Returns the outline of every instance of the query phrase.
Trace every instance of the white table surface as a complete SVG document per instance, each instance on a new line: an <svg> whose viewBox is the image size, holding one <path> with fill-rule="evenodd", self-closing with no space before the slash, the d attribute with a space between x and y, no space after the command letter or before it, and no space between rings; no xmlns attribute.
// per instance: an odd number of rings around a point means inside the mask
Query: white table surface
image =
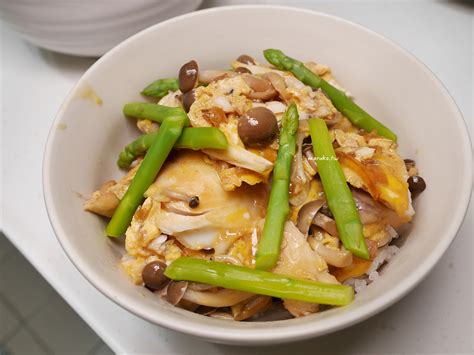
<svg viewBox="0 0 474 355"><path fill-rule="evenodd" d="M152 325L124 310L103 296L81 276L64 254L54 235L47 216L42 195L42 156L49 128L62 101L77 80L94 60L70 57L41 50L25 42L1 23L1 60L2 184L2 228L7 236L62 296L114 351L121 353L196 354L277 354L388 353L473 353L473 245L472 208L468 214L455 241L428 277L411 293L391 308L364 322L345 330L326 336L286 346L255 348L246 348L211 344ZM472 5L456 1L437 3L426 1L286 1L297 6L311 8L337 15L362 24L392 39L416 55L441 79L457 102L469 127L472 137L473 58ZM232 1L207 1L204 5L213 6L238 2Z"/></svg>

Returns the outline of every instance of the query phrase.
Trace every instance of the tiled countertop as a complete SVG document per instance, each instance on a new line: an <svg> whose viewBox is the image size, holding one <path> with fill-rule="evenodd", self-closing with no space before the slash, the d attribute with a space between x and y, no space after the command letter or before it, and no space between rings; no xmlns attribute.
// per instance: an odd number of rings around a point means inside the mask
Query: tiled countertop
<svg viewBox="0 0 474 355"><path fill-rule="evenodd" d="M471 208L455 241L429 276L412 292L398 303L382 313L348 329L323 337L285 346L254 348L242 348L211 344L152 325L136 317L108 300L84 279L65 256L50 227L42 197L41 172L43 151L50 125L62 101L75 82L94 60L69 57L38 49L22 41L17 35L1 24L1 87L2 153L2 230L13 243L62 296L114 351L122 353L201 354L247 354L330 353L472 353L473 315L472 272L473 268L472 255L473 217ZM437 3L429 1L286 1L281 3L310 8L340 16L359 23L390 38L416 55L441 79L455 99L463 114L472 134L473 61L472 6L468 2L456 1ZM235 1L206 1L206 6L240 3Z"/></svg>

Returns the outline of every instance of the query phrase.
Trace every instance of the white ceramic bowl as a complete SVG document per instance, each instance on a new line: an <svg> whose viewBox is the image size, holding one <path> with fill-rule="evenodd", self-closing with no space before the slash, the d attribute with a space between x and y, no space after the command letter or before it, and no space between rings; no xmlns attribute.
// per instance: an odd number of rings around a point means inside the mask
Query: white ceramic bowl
<svg viewBox="0 0 474 355"><path fill-rule="evenodd" d="M471 190L471 156L469 138L461 115L450 95L432 73L413 56L378 34L339 18L315 12L284 7L238 6L212 9L181 16L154 26L130 38L109 52L87 71L65 101L51 130L46 149L44 164L44 193L50 219L59 240L71 260L89 281L112 300L132 312L156 324L215 342L243 344L273 344L322 335L366 319L397 301L422 280L437 262L453 240L465 214ZM335 75L355 96L358 103L398 133L402 155L415 159L428 187L415 204L417 212L409 238L378 280L372 284L348 306L297 319L274 322L232 322L207 318L169 305L142 287L134 286L116 265L123 251L120 241L104 237L104 221L93 214L83 212L81 195L87 196L104 181L122 175L115 163L118 151L137 133L132 123L123 116L120 109L127 101L142 100L138 92L155 78L175 76L181 64L195 58L202 68L221 68L242 53L250 54L263 61L262 50L269 47L280 48L292 56L306 60L314 59L331 66ZM91 98L90 89L103 99L103 104L99 105Z"/></svg>
<svg viewBox="0 0 474 355"><path fill-rule="evenodd" d="M75 55L86 56L100 56L128 37L147 27L169 18L194 10L200 5L201 0L172 1L166 0L101 1L91 0L72 1L68 0L48 0L47 2L35 0L10 1L0 1L0 9L3 19L24 38L35 45L58 52Z"/></svg>

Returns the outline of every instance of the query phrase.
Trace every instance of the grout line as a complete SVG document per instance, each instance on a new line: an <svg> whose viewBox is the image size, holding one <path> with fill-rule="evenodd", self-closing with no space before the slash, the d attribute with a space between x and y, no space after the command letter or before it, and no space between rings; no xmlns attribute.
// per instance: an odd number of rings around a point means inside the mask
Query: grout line
<svg viewBox="0 0 474 355"><path fill-rule="evenodd" d="M5 344L12 339L15 334L19 332L21 328L24 328L29 334L36 342L39 347L48 354L52 354L53 352L46 343L36 332L29 324L27 319L23 317L13 304L0 293L0 300L11 312L15 318L19 321L19 325L15 329L15 331L10 332L5 338ZM31 313L37 313L45 307L38 307L38 309Z"/></svg>
<svg viewBox="0 0 474 355"><path fill-rule="evenodd" d="M25 323L24 327L26 330L32 337L42 349L47 354L52 354L54 353L52 349L49 346L43 339L40 335L38 335L34 329L28 324L30 323Z"/></svg>
<svg viewBox="0 0 474 355"><path fill-rule="evenodd" d="M2 345L6 345L9 341L10 340L23 328L23 325L20 323L18 323L15 327L4 335L3 338L0 339L0 346Z"/></svg>
<svg viewBox="0 0 474 355"><path fill-rule="evenodd" d="M18 333L21 329L23 325L22 326L23 319L21 315L19 313L7 299L0 293L0 301L10 312L13 316L18 322L18 324L10 331L0 339L0 344L5 344Z"/></svg>
<svg viewBox="0 0 474 355"><path fill-rule="evenodd" d="M7 307L18 321L23 321L23 318L16 308L15 308L13 304L11 304L9 300L2 294L0 292L0 302L2 302L3 303L5 307Z"/></svg>
<svg viewBox="0 0 474 355"><path fill-rule="evenodd" d="M24 317L25 322L28 322L33 318L51 303L53 302L55 296L56 296L55 292L51 292L50 290L49 294L50 298L49 296L46 301L38 306L37 307L37 308L33 310Z"/></svg>

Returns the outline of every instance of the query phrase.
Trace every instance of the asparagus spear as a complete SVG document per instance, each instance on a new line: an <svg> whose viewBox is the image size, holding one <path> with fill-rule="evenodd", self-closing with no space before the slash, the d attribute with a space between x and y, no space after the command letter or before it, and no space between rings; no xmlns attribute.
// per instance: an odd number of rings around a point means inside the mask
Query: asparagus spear
<svg viewBox="0 0 474 355"><path fill-rule="evenodd" d="M344 246L356 256L365 259L369 259L369 253L364 238L362 225L358 211L342 170L336 157L325 121L321 119L314 118L309 120L310 131L315 157L317 161L318 170L329 207L334 217L339 234Z"/></svg>
<svg viewBox="0 0 474 355"><path fill-rule="evenodd" d="M136 210L144 198L144 193L154 180L171 150L180 136L184 127L189 125L189 120L186 114L182 110L183 114L166 117L164 117L159 131L144 158L138 170L124 196L121 200L109 223L106 228L106 232L108 236L118 237L124 234L129 225Z"/></svg>
<svg viewBox="0 0 474 355"><path fill-rule="evenodd" d="M362 128L368 132L375 130L378 134L394 141L397 141L397 136L388 128L371 116L355 103L342 91L336 88L320 77L304 66L302 62L287 56L281 51L276 49L266 49L264 53L265 58L272 64L281 70L291 71L299 80L315 89L321 88L325 94L329 97L335 107L355 125Z"/></svg>
<svg viewBox="0 0 474 355"><path fill-rule="evenodd" d="M172 262L166 269L165 274L168 278L175 280L183 280L204 283L220 287L276 297L315 303L341 306L349 304L353 300L354 294L352 287L341 285L329 284L313 281L296 279L281 275L275 274L270 272L217 262L189 257L181 257Z"/></svg>
<svg viewBox="0 0 474 355"><path fill-rule="evenodd" d="M141 93L146 96L155 97L159 99L168 94L169 91L174 91L178 90L178 80L175 78L170 78L166 79L160 79L153 82L146 87Z"/></svg>
<svg viewBox="0 0 474 355"><path fill-rule="evenodd" d="M145 119L149 119L156 122L161 123L166 118L177 117L181 117L186 116L185 111L180 107L171 107L150 103L136 102L126 104L123 108L124 115Z"/></svg>
<svg viewBox="0 0 474 355"><path fill-rule="evenodd" d="M285 222L289 212L289 188L291 168L291 163L296 151L296 137L299 121L299 116L296 106L293 102L289 106L282 120L282 127L280 133L279 149L275 163L273 173L271 190L263 232L257 249L256 258L256 268L266 270L270 269L275 266L279 258L281 241Z"/></svg>
<svg viewBox="0 0 474 355"><path fill-rule="evenodd" d="M212 127L198 127L194 128L184 128L182 134L175 144L174 148L193 149L193 150L206 149L226 149L228 146L227 140L225 136L219 129ZM119 156L117 163L120 168L128 168L137 157L143 155L148 150L158 133L152 133L142 135L126 146Z"/></svg>

